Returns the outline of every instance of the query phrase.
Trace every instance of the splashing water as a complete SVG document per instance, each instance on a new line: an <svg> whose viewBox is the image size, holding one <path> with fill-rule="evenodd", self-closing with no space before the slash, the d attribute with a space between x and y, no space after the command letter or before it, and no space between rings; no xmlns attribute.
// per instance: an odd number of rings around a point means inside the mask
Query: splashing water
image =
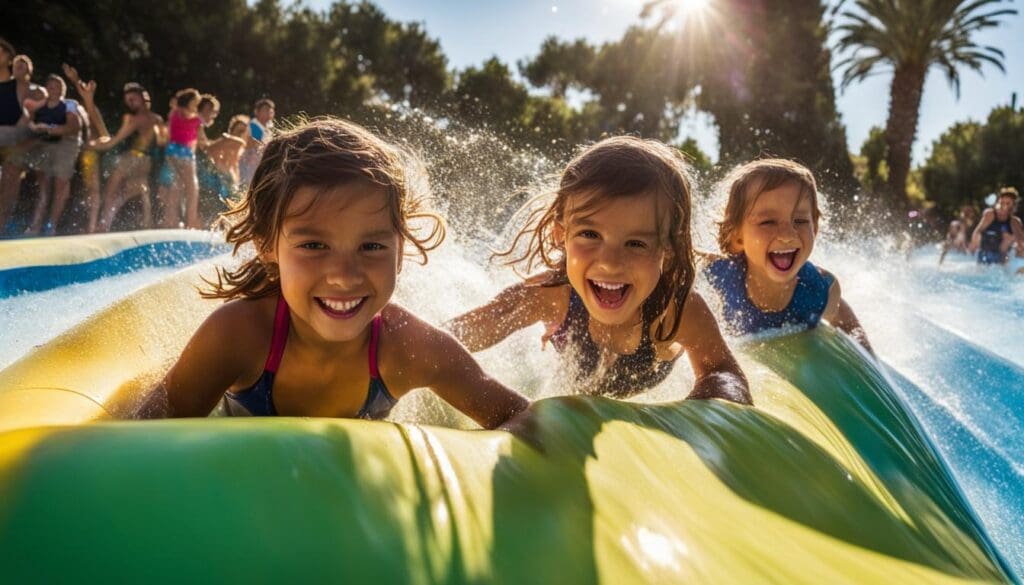
<svg viewBox="0 0 1024 585"><path fill-rule="evenodd" d="M934 248L919 250L908 257L883 237L867 237L854 242L821 240L811 260L837 274L845 297L856 312L899 391L942 454L993 539L1018 573L1024 574L1024 388L1024 278L1004 269L978 267L970 261L952 256L939 268ZM423 153L430 179L452 228L449 240L422 266L408 261L400 278L395 300L432 323L442 322L484 302L518 279L512 271L489 263L490 248L499 248L507 242L507 219L525 197L509 195L535 184L557 166L543 157L517 152L486 133L449 131L422 113L393 109L384 125L398 135L416 137L404 142ZM131 290L168 274L168 269L149 269L135 273L0 301L0 312L6 333L0 355L0 368ZM476 355L485 369L501 381L535 399L568 393L554 349L542 350L540 325L517 333L500 345ZM392 419L469 428L469 420L424 393L415 393L396 407ZM720 197L696 198L694 239L699 249L714 250L714 219L718 217ZM637 398L641 401L678 400L687 394L694 378L684 358L664 384Z"/></svg>

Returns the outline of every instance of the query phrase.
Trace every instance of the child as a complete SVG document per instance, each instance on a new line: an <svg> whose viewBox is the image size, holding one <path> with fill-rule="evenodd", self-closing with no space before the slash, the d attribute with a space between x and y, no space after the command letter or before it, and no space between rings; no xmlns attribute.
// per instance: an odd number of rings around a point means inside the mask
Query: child
<svg viewBox="0 0 1024 585"><path fill-rule="evenodd" d="M690 232L690 186L681 153L658 142L629 137L616 137L603 140L580 153L565 169L553 201L546 208L535 210L505 256L512 255L522 237L530 242L526 252L510 264L524 263L527 270L540 263L549 269L505 290L489 303L451 321L450 327L472 352L492 346L516 331L542 321L549 331L545 337L564 355L571 348L577 365L579 387L595 393L623 397L643 391L663 381L685 349L697 379L689 398L720 398L751 404L746 380L720 334L717 324L702 298L691 289L695 272Z"/></svg>
<svg viewBox="0 0 1024 585"><path fill-rule="evenodd" d="M185 226L191 228L201 228L198 211L198 187L196 171L195 149L198 141L202 120L198 114L198 106L201 99L200 93L194 89L184 89L176 93L173 102L173 108L168 117L167 129L168 133L168 142L165 152L165 168L161 174L158 198L164 206L163 228L178 228L181 220L182 190L183 186L186 212L185 217Z"/></svg>
<svg viewBox="0 0 1024 585"><path fill-rule="evenodd" d="M201 325L163 382L171 416L205 416L223 399L230 414L342 417L377 419L385 417L397 400L414 388L427 387L486 428L495 427L527 407L526 399L487 376L459 342L390 301L407 243L423 258L445 237L440 218L424 210L408 176L402 153L361 127L336 119L319 119L271 139L245 198L226 217L237 219L225 237L237 249L251 241L257 256L234 270L221 269L208 297L229 299ZM423 236L408 223L416 219L435 219L434 229Z"/></svg>
<svg viewBox="0 0 1024 585"><path fill-rule="evenodd" d="M841 297L840 285L834 276L808 262L818 230L820 215L815 179L807 168L797 163L781 159L766 159L748 163L738 168L729 179L729 194L724 218L719 224L718 242L721 250L728 257L717 257L704 269L710 283L722 300L724 320L732 333L742 335L790 325L816 326L822 318L852 336L871 352L866 335L849 305Z"/></svg>

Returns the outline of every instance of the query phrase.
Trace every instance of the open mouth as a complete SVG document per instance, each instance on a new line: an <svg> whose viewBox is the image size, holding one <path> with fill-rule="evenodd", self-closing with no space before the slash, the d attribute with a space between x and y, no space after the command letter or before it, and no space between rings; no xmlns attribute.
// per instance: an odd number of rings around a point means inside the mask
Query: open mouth
<svg viewBox="0 0 1024 585"><path fill-rule="evenodd" d="M316 297L315 300L322 310L330 316L334 318L349 318L355 315L361 308L369 297L362 297L346 299L335 299L320 297Z"/></svg>
<svg viewBox="0 0 1024 585"><path fill-rule="evenodd" d="M782 250L770 252L768 254L770 263L778 270L782 272L787 272L794 266L799 250L797 249L791 249L789 250Z"/></svg>
<svg viewBox="0 0 1024 585"><path fill-rule="evenodd" d="M587 281L592 293L602 308L609 309L614 309L619 308L623 304L631 289L631 285L624 283L591 280Z"/></svg>

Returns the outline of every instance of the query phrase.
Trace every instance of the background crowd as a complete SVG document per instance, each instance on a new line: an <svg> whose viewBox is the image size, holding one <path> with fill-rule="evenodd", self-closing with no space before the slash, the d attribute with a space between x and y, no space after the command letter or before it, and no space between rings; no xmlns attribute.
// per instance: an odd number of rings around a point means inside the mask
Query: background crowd
<svg viewBox="0 0 1024 585"><path fill-rule="evenodd" d="M123 113L115 133L109 130L96 102L97 82L84 80L74 66L64 63L62 74L48 73L42 86L33 83L33 60L0 38L0 236L108 231L117 226L131 229L157 227L204 228L251 177L265 141L269 139L275 115L275 103L266 97L256 100L251 116L240 114L231 117L225 133L211 137L207 133L220 114L220 101L214 95L191 88L179 90L170 98L165 117L154 111L150 92L139 82L127 81L121 91Z"/></svg>

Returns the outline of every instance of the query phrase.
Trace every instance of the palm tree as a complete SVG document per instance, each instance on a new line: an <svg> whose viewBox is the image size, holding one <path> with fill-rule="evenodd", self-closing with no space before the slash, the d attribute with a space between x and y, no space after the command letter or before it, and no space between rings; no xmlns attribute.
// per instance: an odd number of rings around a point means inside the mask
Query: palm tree
<svg viewBox="0 0 1024 585"><path fill-rule="evenodd" d="M967 68L980 73L983 65L989 63L1004 72L1002 51L994 47L977 45L971 40L975 32L1000 25L1000 17L1016 14L1016 10L996 6L1010 0L856 0L856 9L842 12L843 21L837 28L837 53L850 53L835 66L843 71L842 89L871 75L892 70L889 111L885 134L889 172L887 190L894 203L901 206L906 203L906 182L910 168L911 149L916 133L923 87L928 70L935 65L943 72L959 99L960 91L960 69Z"/></svg>

